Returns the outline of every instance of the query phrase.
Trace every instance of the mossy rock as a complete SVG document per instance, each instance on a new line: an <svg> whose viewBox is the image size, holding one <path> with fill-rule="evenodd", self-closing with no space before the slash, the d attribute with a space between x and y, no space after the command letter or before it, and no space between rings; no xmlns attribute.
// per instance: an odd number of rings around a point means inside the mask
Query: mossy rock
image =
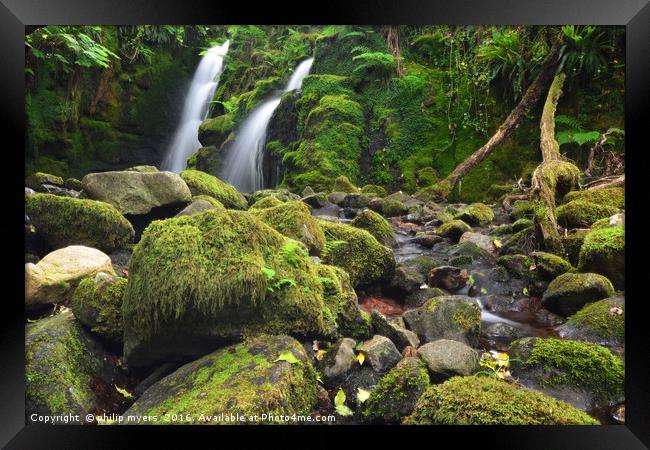
<svg viewBox="0 0 650 450"><path fill-rule="evenodd" d="M402 216L408 213L408 207L402 202L398 200L389 198L384 198L382 204L382 212L384 216L389 217L393 217Z"/></svg>
<svg viewBox="0 0 650 450"><path fill-rule="evenodd" d="M86 278L80 282L72 297L72 311L77 319L94 333L108 340L121 343L123 331L122 320L122 303L124 292L127 282L126 278L115 277L105 273L100 273L93 277Z"/></svg>
<svg viewBox="0 0 650 450"><path fill-rule="evenodd" d="M418 401L412 415L407 418L404 423L416 425L599 425L597 421L582 411L568 404L533 390L519 387L493 377L479 376L468 376L466 377L454 377L441 384L429 387Z"/></svg>
<svg viewBox="0 0 650 450"><path fill-rule="evenodd" d="M263 198L270 197L274 197L283 202L291 200L300 200L301 198L299 195L291 193L288 189L265 189L256 191L251 194L251 201L254 203Z"/></svg>
<svg viewBox="0 0 650 450"><path fill-rule="evenodd" d="M609 347L623 347L625 335L625 302L623 297L613 297L588 304L575 314L567 319L566 323L562 325L558 328L558 332L561 337L565 339L582 340L598 344Z"/></svg>
<svg viewBox="0 0 650 450"><path fill-rule="evenodd" d="M65 188L75 190L80 192L83 188L81 180L79 180L75 178L69 178L65 180L64 185Z"/></svg>
<svg viewBox="0 0 650 450"><path fill-rule="evenodd" d="M350 181L347 177L342 175L336 178L332 187L332 192L358 193L359 189L353 184Z"/></svg>
<svg viewBox="0 0 650 450"><path fill-rule="evenodd" d="M454 243L458 243L461 236L466 232L471 231L471 227L468 224L461 220L456 219L444 223L436 229L436 233L441 236L451 239Z"/></svg>
<svg viewBox="0 0 650 450"><path fill-rule="evenodd" d="M315 254L319 254L325 245L325 237L322 229L316 220L311 214L311 208L300 200L293 200L279 205L265 208L256 208L249 211L262 221L284 235L297 240L305 244L310 251Z"/></svg>
<svg viewBox="0 0 650 450"><path fill-rule="evenodd" d="M374 423L397 423L412 412L418 399L430 384L429 376L425 365L418 358L408 357L402 360L378 381L376 388L372 390L368 399L363 405L362 415Z"/></svg>
<svg viewBox="0 0 650 450"><path fill-rule="evenodd" d="M513 234L507 239L502 242L502 246L499 250L499 255L524 254L539 250L539 243L537 239L535 231L533 227L529 227L517 232Z"/></svg>
<svg viewBox="0 0 650 450"><path fill-rule="evenodd" d="M39 235L43 237L52 248L56 249L75 244L96 248L108 252L127 246L134 238L134 229L127 219L113 206L103 202L92 200L63 197L50 194L34 194L25 197L25 212L29 216Z"/></svg>
<svg viewBox="0 0 650 450"><path fill-rule="evenodd" d="M268 196L262 198L258 200L250 206L249 210L258 209L263 209L275 207L283 204L284 202L280 200L274 196Z"/></svg>
<svg viewBox="0 0 650 450"><path fill-rule="evenodd" d="M594 189L579 191L573 191L566 194L563 200L564 203L568 203L575 200L580 200L616 208L625 208L625 189L621 187L615 187L611 188Z"/></svg>
<svg viewBox="0 0 650 450"><path fill-rule="evenodd" d="M102 384L112 390L113 374L112 368L108 365L109 357L75 319L71 311L67 311L27 324L25 331L25 343L26 421L31 422L31 414L46 416L79 414L81 422L86 422L85 415L97 411L97 397L92 387Z"/></svg>
<svg viewBox="0 0 650 450"><path fill-rule="evenodd" d="M434 184L439 181L439 176L436 170L431 167L426 167L421 169L416 172L416 178L418 187L422 188L430 186Z"/></svg>
<svg viewBox="0 0 650 450"><path fill-rule="evenodd" d="M384 198L387 194L387 193L384 187L376 185L371 184L367 184L361 188L361 193L367 194L371 194L375 197L379 197Z"/></svg>
<svg viewBox="0 0 650 450"><path fill-rule="evenodd" d="M207 195L216 199L228 208L239 209L247 209L248 205L247 199L231 185L222 181L216 177L200 171L191 169L185 169L180 175L190 189L193 195Z"/></svg>
<svg viewBox="0 0 650 450"><path fill-rule="evenodd" d="M512 255L508 255L500 256L497 260L498 265L505 268L509 275L516 278L532 281L536 281L538 278L538 273L531 269L534 265L534 259L528 256L521 254L514 254Z"/></svg>
<svg viewBox="0 0 650 450"><path fill-rule="evenodd" d="M443 201L449 193L450 189L447 189L447 187L438 183L421 189L414 193L413 197L424 202L436 202Z"/></svg>
<svg viewBox="0 0 650 450"><path fill-rule="evenodd" d="M200 124L198 132L198 139L203 146L213 146L218 149L227 139L234 127L234 123L230 114L225 114L217 117L207 119Z"/></svg>
<svg viewBox="0 0 650 450"><path fill-rule="evenodd" d="M535 212L535 206L533 202L528 200L518 200L513 203L513 206L510 214L513 220L517 220L522 218L533 219Z"/></svg>
<svg viewBox="0 0 650 450"><path fill-rule="evenodd" d="M454 216L454 219L458 219L463 221L469 225L483 227L489 224L494 218L494 213L490 207L481 203L473 203L462 209Z"/></svg>
<svg viewBox="0 0 650 450"><path fill-rule="evenodd" d="M310 259L301 243L287 238L247 212L231 210L211 210L199 214L152 222L143 234L141 241L135 247L129 265L129 276L123 304L124 338L124 354L129 365L142 366L174 358L181 359L199 356L225 341L233 340L243 333L265 332L327 337L336 334L336 317L326 313L323 285L316 266Z"/></svg>
<svg viewBox="0 0 650 450"><path fill-rule="evenodd" d="M614 226L593 230L586 234L580 250L578 268L581 271L586 271L598 273L607 276L618 289L625 289L625 230L623 226Z"/></svg>
<svg viewBox="0 0 650 450"><path fill-rule="evenodd" d="M352 284L356 287L390 279L395 269L395 261L392 251L380 243L367 231L348 225L333 223L321 220L320 223L324 231L327 244L321 256L324 263L333 265L343 268L350 276Z"/></svg>
<svg viewBox="0 0 650 450"><path fill-rule="evenodd" d="M404 261L404 265L415 268L419 272L426 278L432 269L439 266L444 265L444 262L429 255L420 255L413 258Z"/></svg>
<svg viewBox="0 0 650 450"><path fill-rule="evenodd" d="M591 226L595 222L600 219L607 218L615 214L619 211L616 207L598 204L583 200L573 200L556 208L557 223L567 228L582 228Z"/></svg>
<svg viewBox="0 0 650 450"><path fill-rule="evenodd" d="M515 191L516 191L516 187L512 184L504 184L494 183L488 188L487 195L490 200L497 201L501 200L506 195Z"/></svg>
<svg viewBox="0 0 650 450"><path fill-rule="evenodd" d="M197 151L188 157L186 167L188 169L193 169L202 171L207 173L214 174L221 172L224 155L224 147L217 147L213 145L200 147Z"/></svg>
<svg viewBox="0 0 650 450"><path fill-rule="evenodd" d="M526 218L522 218L517 220L512 224L512 232L516 233L525 229L532 227L534 224L533 220Z"/></svg>
<svg viewBox="0 0 650 450"><path fill-rule="evenodd" d="M566 400L582 408L587 408L602 404L613 404L623 400L625 370L623 361L603 346L585 342L551 338L524 338L513 342L510 350L512 375L525 385L537 389L544 389L552 395Z"/></svg>
<svg viewBox="0 0 650 450"><path fill-rule="evenodd" d="M614 295L614 289L610 281L605 277L601 275L593 273L566 273L554 279L549 285L543 296L542 301L543 306L550 311L565 317L569 316L575 313L587 304L605 298L610 297Z"/></svg>
<svg viewBox="0 0 650 450"><path fill-rule="evenodd" d="M150 173L159 172L158 168L154 166L150 165L141 165L137 166L133 166L126 169L124 170L126 171L130 171L144 173Z"/></svg>
<svg viewBox="0 0 650 450"><path fill-rule="evenodd" d="M260 421L243 422L251 424L265 423L270 424L275 416L308 415L316 405L318 388L316 373L300 343L289 336L273 336L261 335L242 343L223 348L181 367L152 386L122 415L123 423L131 423L129 417L148 416L157 416L161 419L155 424L171 423L171 418L181 415L190 415L194 420L193 424L244 424L237 421L229 421L222 416L240 415L246 418L257 415ZM216 417L215 421L201 420L201 417ZM271 418L262 421L261 414L269 414Z"/></svg>
<svg viewBox="0 0 650 450"><path fill-rule="evenodd" d="M225 209L225 206L219 201L213 197L206 195L196 195L192 197L192 202L200 200L202 200L206 201L211 204L214 208L219 209Z"/></svg>
<svg viewBox="0 0 650 450"><path fill-rule="evenodd" d="M535 270L543 280L550 281L565 273L575 271L575 268L566 260L554 254L543 252L534 252L529 255L533 258L535 265Z"/></svg>
<svg viewBox="0 0 650 450"><path fill-rule="evenodd" d="M578 267L579 261L579 257L580 251L584 241L585 237L590 230L578 229L562 237L562 243L568 259L571 264Z"/></svg>
<svg viewBox="0 0 650 450"><path fill-rule="evenodd" d="M379 242L388 247L395 247L397 244L395 234L390 224L379 214L371 210L365 210L358 215L352 220L351 225L358 228L363 229L367 231L376 238Z"/></svg>
<svg viewBox="0 0 650 450"><path fill-rule="evenodd" d="M62 177L57 176L46 173L41 172L37 172L28 177L25 181L25 185L37 191L42 184L51 184L57 186L64 186L64 181Z"/></svg>

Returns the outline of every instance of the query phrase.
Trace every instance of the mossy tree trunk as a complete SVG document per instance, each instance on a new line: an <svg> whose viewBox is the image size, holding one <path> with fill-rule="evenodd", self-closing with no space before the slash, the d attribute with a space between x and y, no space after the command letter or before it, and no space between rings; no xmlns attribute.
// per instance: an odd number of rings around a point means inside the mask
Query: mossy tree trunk
<svg viewBox="0 0 650 450"><path fill-rule="evenodd" d="M443 180L437 184L437 193L441 198L445 198L459 181L486 158L493 150L517 128L524 118L543 96L553 76L559 61L559 57L562 40L558 39L553 45L537 76L530 85L519 102L488 141L460 164Z"/></svg>
<svg viewBox="0 0 650 450"><path fill-rule="evenodd" d="M554 253L563 253L563 247L561 238L558 232L555 211L556 200L560 200L566 193L578 186L580 170L573 164L561 159L558 143L555 138L555 114L558 101L562 93L562 88L566 78L566 74L560 73L555 76L548 92L540 123L540 147L543 159L542 163L533 172L532 179L531 198L536 201L534 221L537 235L543 247L547 250Z"/></svg>
<svg viewBox="0 0 650 450"><path fill-rule="evenodd" d="M402 79L404 72L403 63L403 59L401 53L399 38L399 28L396 26L388 26L386 32L387 50L395 57L396 63L396 72L398 77Z"/></svg>

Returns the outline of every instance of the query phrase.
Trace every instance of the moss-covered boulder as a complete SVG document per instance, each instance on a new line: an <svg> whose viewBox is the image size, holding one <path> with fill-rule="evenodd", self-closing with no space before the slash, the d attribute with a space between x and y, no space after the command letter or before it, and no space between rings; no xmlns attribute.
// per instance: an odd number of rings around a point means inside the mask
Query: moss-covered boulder
<svg viewBox="0 0 650 450"><path fill-rule="evenodd" d="M189 203L191 199L191 191L178 174L172 172L130 171L110 171L112 172L93 173L86 175L82 180L84 194L89 198L111 204L123 214L136 215L148 214L153 208L179 206Z"/></svg>
<svg viewBox="0 0 650 450"><path fill-rule="evenodd" d="M385 198L381 203L382 211L383 215L387 217L393 217L402 216L408 213L408 207L402 202L398 200L390 198Z"/></svg>
<svg viewBox="0 0 650 450"><path fill-rule="evenodd" d="M404 320L410 330L414 331L423 343L431 342L440 339L456 340L472 346L477 346L481 324L481 309L476 300L466 296L458 295L449 295L432 298L419 308L406 311L403 315Z"/></svg>
<svg viewBox="0 0 650 450"><path fill-rule="evenodd" d="M51 194L34 194L25 197L25 211L39 234L52 248L56 249L72 245L80 245L97 248L104 251L109 252L125 246L133 240L134 230L132 226L116 208L104 202L56 196Z"/></svg>
<svg viewBox="0 0 650 450"><path fill-rule="evenodd" d="M32 414L47 416L80 414L80 422L86 422L85 414L98 412L98 399L92 387L100 387L113 390L115 368L109 365L109 357L75 319L71 311L68 310L57 315L44 318L26 325L25 342L26 421L33 422Z"/></svg>
<svg viewBox="0 0 650 450"><path fill-rule="evenodd" d="M81 281L75 290L72 299L72 311L77 319L94 333L108 340L121 343L123 331L122 320L122 302L127 279L113 276L102 272L92 277L88 277Z"/></svg>
<svg viewBox="0 0 650 450"><path fill-rule="evenodd" d="M265 189L259 190L254 192L250 195L251 203L255 203L261 199L269 197L273 197L283 202L291 200L299 200L302 198L300 196L291 192L288 189L280 188L278 189Z"/></svg>
<svg viewBox="0 0 650 450"><path fill-rule="evenodd" d="M44 305L60 303L70 299L76 287L85 277L94 276L98 273L105 272L111 275L115 275L109 256L96 249L82 246L69 246L50 253L40 260L37 264L29 263L25 264L25 304L27 309L37 308Z"/></svg>
<svg viewBox="0 0 650 450"><path fill-rule="evenodd" d="M200 171L191 169L188 169L181 172L180 176L186 183L193 195L207 195L216 199L228 208L239 209L247 209L248 205L247 199L231 185L222 181L216 177Z"/></svg>
<svg viewBox="0 0 650 450"><path fill-rule="evenodd" d="M462 209L453 217L457 219L461 220L469 225L483 227L489 224L494 218L494 212L490 207L482 203L473 203Z"/></svg>
<svg viewBox="0 0 650 450"><path fill-rule="evenodd" d="M512 219L516 221L516 220L524 218L531 219L534 217L535 210L535 206L533 202L528 200L518 200L513 203L512 209L510 214Z"/></svg>
<svg viewBox="0 0 650 450"><path fill-rule="evenodd" d="M212 118L210 118L202 122L198 131L198 136L200 143L204 146L213 146L216 148L220 148L221 146L227 139L234 127L234 123L230 114L225 114Z"/></svg>
<svg viewBox="0 0 650 450"><path fill-rule="evenodd" d="M276 230L286 236L303 242L312 253L316 254L320 253L325 244L325 237L322 229L316 220L311 214L311 210L309 206L298 200L292 200L275 206L263 208L253 208L250 212L262 221Z"/></svg>
<svg viewBox="0 0 650 450"><path fill-rule="evenodd" d="M452 220L442 224L437 228L436 233L441 236L446 237L450 239L456 244L465 232L471 231L471 227L466 223L461 220Z"/></svg>
<svg viewBox="0 0 650 450"><path fill-rule="evenodd" d="M359 193L359 189L353 184L351 182L347 177L342 175L336 178L332 187L331 192Z"/></svg>
<svg viewBox="0 0 650 450"><path fill-rule="evenodd" d="M57 186L63 186L65 181L61 177L42 172L38 172L29 176L25 181L25 185L31 189L38 190L42 184L49 184Z"/></svg>
<svg viewBox="0 0 650 450"><path fill-rule="evenodd" d="M373 197L379 197L384 198L387 194L387 193L384 187L376 185L371 184L367 184L361 188L361 192L365 194L372 194Z"/></svg>
<svg viewBox="0 0 650 450"><path fill-rule="evenodd" d="M554 279L549 285L542 298L542 305L550 311L565 317L572 315L578 311L587 304L605 298L610 297L614 295L614 289L610 281L605 277L601 275L593 273L566 273Z"/></svg>
<svg viewBox="0 0 650 450"><path fill-rule="evenodd" d="M580 228L589 227L595 222L600 219L607 218L615 214L620 210L611 206L594 203L584 200L574 200L568 203L560 205L556 210L556 216L558 224L568 228Z"/></svg>
<svg viewBox="0 0 650 450"><path fill-rule="evenodd" d="M585 342L551 338L524 338L513 342L510 352L512 375L525 385L537 389L542 389L551 395L585 409L598 405L616 403L624 399L624 380L625 370L623 361L603 346Z"/></svg>
<svg viewBox="0 0 650 450"><path fill-rule="evenodd" d="M581 271L586 271L598 273L607 276L618 289L625 289L625 230L623 226L615 226L593 230L586 234L579 255L578 269Z"/></svg>
<svg viewBox="0 0 650 450"><path fill-rule="evenodd" d="M492 377L480 376L469 376L467 377L455 377L441 384L429 387L419 399L412 414L405 420L405 424L422 425L599 425L597 421L582 411L568 404L533 390L520 387Z"/></svg>
<svg viewBox="0 0 650 450"><path fill-rule="evenodd" d="M378 381L376 388L372 390L368 399L363 405L362 415L373 423L397 423L412 412L418 399L429 385L429 377L425 365L415 357L407 357L402 360L392 369Z"/></svg>
<svg viewBox="0 0 650 450"><path fill-rule="evenodd" d="M347 196L347 194L343 192L332 192L327 196L327 200L331 203L341 206L342 206L344 201Z"/></svg>
<svg viewBox="0 0 650 450"><path fill-rule="evenodd" d="M612 188L593 189L580 191L572 191L566 194L563 200L564 203L568 203L575 200L581 200L608 206L615 208L625 208L625 190L621 187L614 187Z"/></svg>
<svg viewBox="0 0 650 450"><path fill-rule="evenodd" d="M243 333L265 332L274 333L289 333L306 336L333 336L336 332L336 317L326 313L323 283L318 272L317 265L312 262L302 244L287 238L247 212L231 210L211 210L196 215L151 222L135 248L129 264L129 276L123 303L124 339L124 354L129 365L140 366L171 359L185 359L202 355L219 344L237 338Z"/></svg>
<svg viewBox="0 0 650 450"><path fill-rule="evenodd" d="M155 424L164 424L172 418L187 415L192 417L194 425L221 424L271 424L276 416L308 415L316 405L318 388L316 374L304 350L298 341L288 336L271 336L263 335L252 338L246 342L226 347L183 366L151 387L123 414L121 423L136 424L138 416L157 416L161 419ZM245 417L245 422L229 420L231 415ZM250 416L258 415L258 421L249 421Z"/></svg>
<svg viewBox="0 0 650 450"><path fill-rule="evenodd" d="M321 220L320 224L323 229L327 243L321 257L325 263L341 267L349 274L352 284L356 287L390 279L395 269L395 260L392 251L380 243L367 231L349 225L333 223Z"/></svg>
<svg viewBox="0 0 650 450"><path fill-rule="evenodd" d="M537 273L543 280L550 281L565 273L575 271L574 267L569 262L562 258L551 253L541 252L533 252L531 255L534 261L535 270Z"/></svg>
<svg viewBox="0 0 650 450"><path fill-rule="evenodd" d="M84 188L83 187L81 180L74 178L69 178L65 180L64 185L65 188L73 190L80 191Z"/></svg>
<svg viewBox="0 0 650 450"><path fill-rule="evenodd" d="M179 212L176 216L185 216L197 214L207 210L216 209L224 209L223 205L217 207L216 204L221 204L216 199L212 199L212 201L206 199L210 197L204 196L199 197L207 197L207 198L199 198L193 199L191 203L186 207Z"/></svg>
<svg viewBox="0 0 650 450"><path fill-rule="evenodd" d="M219 148L210 144L209 146L200 147L196 152L189 156L186 162L186 169L192 169L199 170L203 172L213 174L218 173L222 170L222 166L224 158L224 152L226 150L222 147Z"/></svg>
<svg viewBox="0 0 650 450"><path fill-rule="evenodd" d="M562 236L562 243L566 253L568 261L574 266L578 266L579 261L579 257L580 251L586 235L590 231L583 229L578 229L566 235Z"/></svg>
<svg viewBox="0 0 650 450"><path fill-rule="evenodd" d="M397 245L395 234L390 224L379 214L371 210L365 210L358 215L352 220L351 225L358 228L366 230L379 241L379 242L388 247L393 247Z"/></svg>
<svg viewBox="0 0 650 450"><path fill-rule="evenodd" d="M582 340L610 347L621 347L624 345L625 331L625 300L621 297L613 297L588 304L575 314L568 318L566 323L557 328L560 337L565 339Z"/></svg>
<svg viewBox="0 0 650 450"><path fill-rule="evenodd" d="M281 205L285 203L274 196L268 196L262 198L258 200L250 206L249 210L257 209L261 209L270 208Z"/></svg>
<svg viewBox="0 0 650 450"><path fill-rule="evenodd" d="M346 208L350 208L359 209L366 208L374 197L370 194L356 193L348 193L343 201L342 206Z"/></svg>

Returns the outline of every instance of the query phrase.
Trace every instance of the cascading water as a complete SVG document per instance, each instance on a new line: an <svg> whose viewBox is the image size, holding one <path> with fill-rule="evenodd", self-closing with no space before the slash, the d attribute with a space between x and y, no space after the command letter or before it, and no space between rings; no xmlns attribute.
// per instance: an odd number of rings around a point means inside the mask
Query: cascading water
<svg viewBox="0 0 650 450"><path fill-rule="evenodd" d="M284 89L255 109L245 121L238 132L236 138L229 151L222 173L222 178L236 187L240 191L249 192L261 189L264 185L262 169L263 153L268 125L275 110L280 103L282 94L300 88L303 80L309 74L313 61L312 57L301 62L296 68Z"/></svg>
<svg viewBox="0 0 650 450"><path fill-rule="evenodd" d="M229 48L229 40L223 44L210 48L201 60L194 75L184 104L180 122L166 156L161 165L161 169L175 172L179 172L185 169L187 159L201 147L198 137L198 127L207 117L209 103L213 96L219 82L219 78L223 68L223 60Z"/></svg>

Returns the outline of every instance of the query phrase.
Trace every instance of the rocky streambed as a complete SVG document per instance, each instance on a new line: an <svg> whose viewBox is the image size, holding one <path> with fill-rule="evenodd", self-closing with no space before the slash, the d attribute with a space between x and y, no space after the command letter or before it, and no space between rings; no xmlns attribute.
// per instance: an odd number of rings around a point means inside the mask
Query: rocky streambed
<svg viewBox="0 0 650 450"><path fill-rule="evenodd" d="M572 192L558 210L566 252L560 256L542 251L536 239L532 204L523 200L506 209L499 204L443 204L397 192L389 195L379 186L354 187L344 176L333 181L332 192L265 190L245 195L213 176L191 169L175 175L146 166L64 181L41 173L26 182L26 345L27 417L73 413L100 415L90 423L220 423L249 422L462 424L584 424L624 422L624 192L620 189Z"/></svg>

